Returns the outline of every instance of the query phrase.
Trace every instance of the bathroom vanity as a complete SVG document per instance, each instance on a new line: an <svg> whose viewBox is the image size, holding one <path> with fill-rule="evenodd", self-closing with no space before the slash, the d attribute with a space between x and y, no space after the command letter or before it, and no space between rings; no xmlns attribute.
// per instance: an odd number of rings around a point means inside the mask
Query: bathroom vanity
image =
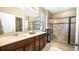
<svg viewBox="0 0 79 59"><path fill-rule="evenodd" d="M41 32L40 30L39 21L36 21L36 20L28 22L28 20L25 19L27 18L18 16L15 15L2 12L0 12L0 36L4 36L5 37L0 37L0 51L39 51L43 49L47 42L47 36L46 32ZM21 34L18 33L17 35L17 32L25 32ZM28 33L27 32L31 31L32 29L32 32ZM37 31L35 33L35 30L39 30ZM29 19L30 21L30 18L32 18L31 16Z"/></svg>
<svg viewBox="0 0 79 59"><path fill-rule="evenodd" d="M0 51L39 51L43 49L47 42L47 34L44 32L38 32L34 34L26 34L28 33L16 36L12 36L4 37L0 38Z"/></svg>

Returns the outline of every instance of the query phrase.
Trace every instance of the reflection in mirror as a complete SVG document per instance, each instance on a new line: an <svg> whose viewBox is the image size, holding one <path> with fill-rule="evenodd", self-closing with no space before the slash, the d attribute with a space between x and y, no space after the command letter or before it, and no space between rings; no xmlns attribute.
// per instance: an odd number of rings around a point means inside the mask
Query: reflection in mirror
<svg viewBox="0 0 79 59"><path fill-rule="evenodd" d="M39 30L40 28L40 26L39 17L31 17L29 20L29 30Z"/></svg>
<svg viewBox="0 0 79 59"><path fill-rule="evenodd" d="M1 22L1 19L0 21L0 35L3 35L4 34Z"/></svg>
<svg viewBox="0 0 79 59"><path fill-rule="evenodd" d="M7 13L1 12L0 13L0 23L1 21L0 26L0 33L2 34L3 31L3 35L9 35L7 34L15 32L15 16Z"/></svg>
<svg viewBox="0 0 79 59"><path fill-rule="evenodd" d="M16 17L16 32L21 31L22 31L22 18Z"/></svg>

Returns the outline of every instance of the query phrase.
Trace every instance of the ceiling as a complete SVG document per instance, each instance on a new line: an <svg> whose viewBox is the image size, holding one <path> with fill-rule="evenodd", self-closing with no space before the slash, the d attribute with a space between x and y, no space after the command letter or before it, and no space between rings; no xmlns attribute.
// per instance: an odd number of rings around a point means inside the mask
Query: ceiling
<svg viewBox="0 0 79 59"><path fill-rule="evenodd" d="M39 16L36 10L38 9L34 7L18 7L24 10L27 16L28 15L34 17L35 17ZM55 13L65 11L66 10L74 8L72 7L42 7L52 13ZM26 10L27 10L27 11L26 12Z"/></svg>
<svg viewBox="0 0 79 59"><path fill-rule="evenodd" d="M37 11L35 11L35 10L38 10L36 8L33 8L33 7L17 7L21 9L25 12L25 14L32 17L38 17L38 14ZM35 10L34 10L35 9Z"/></svg>
<svg viewBox="0 0 79 59"><path fill-rule="evenodd" d="M50 12L53 13L61 12L72 8L74 7L43 7L46 9Z"/></svg>

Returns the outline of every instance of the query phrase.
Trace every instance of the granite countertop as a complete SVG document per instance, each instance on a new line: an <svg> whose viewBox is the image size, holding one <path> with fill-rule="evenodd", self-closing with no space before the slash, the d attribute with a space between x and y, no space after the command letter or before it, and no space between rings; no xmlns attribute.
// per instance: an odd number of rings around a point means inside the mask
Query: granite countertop
<svg viewBox="0 0 79 59"><path fill-rule="evenodd" d="M10 44L16 42L26 39L36 36L46 33L47 32L43 32L39 31L39 32L34 33L36 34L27 34L29 33L24 34L20 34L17 36L13 36L1 37L0 40L0 47Z"/></svg>

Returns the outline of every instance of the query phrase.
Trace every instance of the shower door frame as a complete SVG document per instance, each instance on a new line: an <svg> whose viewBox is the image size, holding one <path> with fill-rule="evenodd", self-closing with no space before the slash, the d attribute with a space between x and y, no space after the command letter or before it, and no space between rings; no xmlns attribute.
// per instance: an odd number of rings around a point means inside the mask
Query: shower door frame
<svg viewBox="0 0 79 59"><path fill-rule="evenodd" d="M71 19L77 16L71 16L73 17L69 17L69 25L68 36L68 44L71 44L71 36L70 38L71 34Z"/></svg>
<svg viewBox="0 0 79 59"><path fill-rule="evenodd" d="M71 36L70 38L71 34L71 19L75 17L76 19L76 16L72 16L70 17L66 17L58 18L56 19L68 18L69 20L68 31L68 42L66 43L71 44ZM75 29L75 31L76 31L76 30Z"/></svg>

